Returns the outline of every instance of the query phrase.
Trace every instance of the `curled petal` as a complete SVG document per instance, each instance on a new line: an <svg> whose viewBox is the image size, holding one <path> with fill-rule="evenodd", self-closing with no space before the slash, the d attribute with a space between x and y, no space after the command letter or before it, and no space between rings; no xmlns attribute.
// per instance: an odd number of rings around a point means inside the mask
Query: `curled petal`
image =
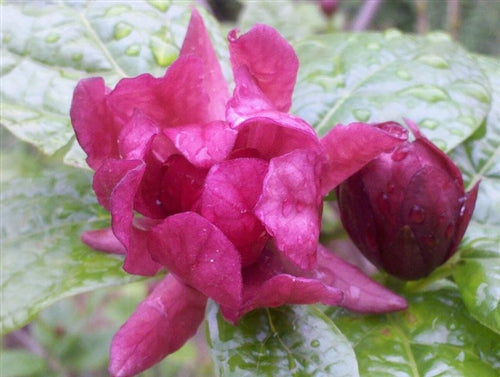
<svg viewBox="0 0 500 377"><path fill-rule="evenodd" d="M266 25L258 24L248 32L238 37L237 30L232 30L228 35L231 60L233 71L236 73L241 66L246 65L262 91L270 100L274 105L277 110L285 112L288 111L291 105L291 101L299 64L298 59L291 45L274 29Z"/></svg>
<svg viewBox="0 0 500 377"><path fill-rule="evenodd" d="M173 275L169 274L158 284L150 295L140 304L132 315L118 331L112 339L109 372L112 377L131 377L147 369L178 349L190 338L195 334L204 317L206 302L206 297L197 291L179 282Z"/></svg>
<svg viewBox="0 0 500 377"><path fill-rule="evenodd" d="M329 286L317 279L291 274L286 271L278 256L271 251L266 249L261 256L258 262L244 270L243 305L239 308L221 306L222 315L230 322L236 324L241 317L246 313L254 309L262 307L277 307L286 304L304 304L321 303L327 305L337 305L342 302L344 296L342 291L338 288Z"/></svg>
<svg viewBox="0 0 500 377"><path fill-rule="evenodd" d="M107 252L115 254L125 254L126 250L123 245L114 235L110 227L105 229L93 230L84 232L81 236L81 239L83 243L96 250Z"/></svg>
<svg viewBox="0 0 500 377"><path fill-rule="evenodd" d="M228 156L232 149L236 138L237 132L229 127L224 121L215 121L210 123L201 125L195 124L178 127L165 128L164 132L189 162L198 167L207 168L218 162L222 161Z"/></svg>
<svg viewBox="0 0 500 377"><path fill-rule="evenodd" d="M201 214L224 232L240 252L243 267L253 263L260 254L269 236L261 222L254 216L253 209L262 191L262 184L269 164L263 160L254 158L237 158L232 160L225 161L212 167L207 176L202 198Z"/></svg>
<svg viewBox="0 0 500 377"><path fill-rule="evenodd" d="M201 123L212 121L210 109L210 101L204 85L203 62L197 55L187 55L177 59L168 69L165 75L160 78L156 78L149 74L145 74L132 78L125 78L120 81L108 97L110 107L116 116L124 123L128 122L137 108L161 128L186 124Z"/></svg>
<svg viewBox="0 0 500 377"><path fill-rule="evenodd" d="M113 114L108 106L107 97L109 90L105 85L104 80L96 77L80 80L74 92L70 111L71 121L78 141L81 146L87 155L87 162L92 169L97 170L102 162L109 158L119 158L119 153L117 141L120 130L120 125L116 122Z"/></svg>
<svg viewBox="0 0 500 377"><path fill-rule="evenodd" d="M223 305L238 307L241 302L241 293L242 285L240 256L235 247L220 230L203 217L193 212L183 212L166 218L162 223L152 229L149 245L149 249L155 260L165 266L183 281Z"/></svg>
<svg viewBox="0 0 500 377"><path fill-rule="evenodd" d="M208 116L212 120L217 120L224 119L225 105L229 96L229 92L227 83L224 77L217 57L202 19L197 11L193 9L188 29L180 52L180 56L191 54L195 54L202 59L203 63L204 83L210 100L209 111L212 113Z"/></svg>
<svg viewBox="0 0 500 377"><path fill-rule="evenodd" d="M313 274L326 285L342 290L344 293L344 299L339 305L348 309L359 312L374 313L378 313L401 310L407 308L407 302L402 298L376 282L367 276L358 268L345 261L321 245L318 246L318 268Z"/></svg>
<svg viewBox="0 0 500 377"><path fill-rule="evenodd" d="M94 176L94 189L98 197L100 203L111 212L112 218L111 223L114 235L123 245L127 251L124 264L124 269L129 273L149 276L155 274L161 266L152 260L147 250L146 237L143 230L137 228L133 225L134 217L134 202L137 191L145 170L145 164L140 161L134 160L106 160L101 166Z"/></svg>
<svg viewBox="0 0 500 377"><path fill-rule="evenodd" d="M275 158L270 161L268 173L265 178L262 194L255 208L256 215L265 225L267 230L274 238L276 247L298 266L304 269L312 269L316 262L316 251L320 228L320 222L322 203L320 191L319 175L321 170L323 160L314 151L306 150L297 150L285 155Z"/></svg>
<svg viewBox="0 0 500 377"><path fill-rule="evenodd" d="M348 125L338 125L330 130L321 140L326 153L327 161L322 177L322 193L326 194L335 187L375 158L382 153L390 151L396 146L407 139L407 132L398 124L394 122L388 122L375 125L371 125L362 123L352 123Z"/></svg>
<svg viewBox="0 0 500 377"><path fill-rule="evenodd" d="M238 134L234 149L244 149L248 148L257 150L263 158L270 159L293 151L297 149L308 149L318 151L320 150L320 144L316 134L309 124L301 119L290 114L282 113L274 111L267 111L252 115L236 127Z"/></svg>
<svg viewBox="0 0 500 377"><path fill-rule="evenodd" d="M123 127L119 135L119 144L120 154L123 159L134 160L134 159L139 160L143 159L150 145L150 141L154 135L158 134L159 129L155 123L140 111L136 110L129 121Z"/></svg>

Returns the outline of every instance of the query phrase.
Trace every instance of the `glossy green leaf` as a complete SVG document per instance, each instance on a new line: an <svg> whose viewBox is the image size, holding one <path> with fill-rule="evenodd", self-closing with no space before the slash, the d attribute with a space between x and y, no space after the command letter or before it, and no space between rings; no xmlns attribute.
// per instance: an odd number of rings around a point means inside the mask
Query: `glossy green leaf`
<svg viewBox="0 0 500 377"><path fill-rule="evenodd" d="M151 1L117 2L94 1L80 2L61 1L53 3L24 2L1 5L2 21L1 29L2 55L0 70L3 77L1 89L2 103L1 122L19 138L35 145L46 153L51 154L68 143L74 135L69 120L69 111L73 90L78 80L87 76L103 76L109 86L113 86L121 77L134 76L147 72L160 77L167 67L177 56L185 34L191 10L186 4ZM223 55L227 55L226 44L216 23L209 17L205 17L207 26L213 37L216 48Z"/></svg>
<svg viewBox="0 0 500 377"><path fill-rule="evenodd" d="M409 302L409 309L403 312L376 316L356 316L340 311L331 311L336 324L353 344L358 359L361 376L372 377L398 376L403 377L424 377L439 376L468 377L472 376L495 377L500 370L500 337L474 320L467 312L455 287L449 286L430 291L406 296Z"/></svg>
<svg viewBox="0 0 500 377"><path fill-rule="evenodd" d="M11 178L8 182L2 182L1 215L1 282L0 335L24 325L41 310L59 299L101 287L128 282L136 278L123 272L121 268L121 258L92 251L80 242L80 235L83 230L92 227L104 227L110 222L108 217L98 206L90 187L91 175L79 169L66 168L41 171L39 176Z"/></svg>
<svg viewBox="0 0 500 377"><path fill-rule="evenodd" d="M220 314L216 305L212 303L207 310L207 331L213 359L219 376L224 377L268 376L273 377L320 377L335 376L354 377L359 375L356 359L350 344L330 319L313 306L298 306L256 310L246 315L236 327L225 321Z"/></svg>
<svg viewBox="0 0 500 377"><path fill-rule="evenodd" d="M458 285L463 297L464 303L476 319L496 332L500 334L500 158L500 59L480 57L478 61L490 79L492 88L494 88L492 99L492 108L488 116L485 130L476 137L462 145L452 156L463 172L470 187L480 180L480 189L472 221L466 234L465 244L461 257L461 262L456 266L453 276Z"/></svg>
<svg viewBox="0 0 500 377"><path fill-rule="evenodd" d="M295 47L301 63L294 99L293 111L314 125L321 136L337 124L345 124L356 121L369 122L398 121L407 118L417 122L426 136L444 150L449 151L461 143L480 127L489 111L491 99L489 81L473 57L444 34L431 34L425 37L404 35L394 29L384 33L334 34L312 37L296 43Z"/></svg>

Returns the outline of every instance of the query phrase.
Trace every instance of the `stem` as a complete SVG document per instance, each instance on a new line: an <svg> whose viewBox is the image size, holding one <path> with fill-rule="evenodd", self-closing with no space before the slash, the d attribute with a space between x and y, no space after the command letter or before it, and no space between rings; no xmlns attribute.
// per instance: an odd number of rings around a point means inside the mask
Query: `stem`
<svg viewBox="0 0 500 377"><path fill-rule="evenodd" d="M65 377L69 377L70 373L60 364L58 360L51 355L35 338L33 338L29 332L23 329L21 329L10 334L14 339L26 349L36 355L46 359L49 366L53 371L57 372L59 376Z"/></svg>
<svg viewBox="0 0 500 377"><path fill-rule="evenodd" d="M352 31L361 31L367 29L370 25L373 19L377 13L383 1L384 0L365 0L362 6L359 10L358 13L352 23L351 28Z"/></svg>
<svg viewBox="0 0 500 377"><path fill-rule="evenodd" d="M428 32L429 28L429 21L427 11L427 0L416 0L416 8L417 24L416 29L417 27L417 33L420 34L424 34Z"/></svg>
<svg viewBox="0 0 500 377"><path fill-rule="evenodd" d="M461 22L460 15L460 4L459 0L447 0L447 29L450 35L456 40L458 37L458 30L460 26Z"/></svg>

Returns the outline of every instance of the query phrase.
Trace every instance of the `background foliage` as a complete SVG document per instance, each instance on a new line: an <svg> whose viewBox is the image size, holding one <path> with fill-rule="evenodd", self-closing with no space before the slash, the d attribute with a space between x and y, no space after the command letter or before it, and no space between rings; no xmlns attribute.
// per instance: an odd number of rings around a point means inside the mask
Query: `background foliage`
<svg viewBox="0 0 500 377"><path fill-rule="evenodd" d="M297 376L384 376L389 375L412 376L497 376L500 369L500 133L500 59L472 54L441 32L418 37L393 30L355 34L335 31L335 26L354 12L354 2L345 2L334 20L327 22L313 3L275 2L250 2L243 9L238 23L244 31L256 22L265 22L277 28L295 47L301 63L292 112L308 120L322 135L337 123L409 118L420 124L424 133L448 153L461 168L468 188L481 179L480 193L473 219L457 255L425 280L403 284L378 273L376 277L410 300L410 308L406 312L377 316L361 316L341 310L316 306L258 310L246 316L236 328L223 321L214 304L207 309L207 339L213 361L209 361L203 336L199 336L146 375ZM132 2L31 2L22 4L6 1L2 3L1 116L1 294L0 327L2 337L0 375L5 376L104 376L110 338L146 293L148 282L138 282L119 288L105 288L138 280L122 272L120 259L90 250L79 242L79 235L84 229L104 227L110 219L98 206L91 190L91 173L85 169L84 155L75 142L68 115L73 87L81 77L101 75L111 87L121 78L148 71L159 76L177 56L191 11L185 2L156 1ZM203 14L225 71L229 72L225 37L228 27ZM476 13L494 14L496 6L482 2L475 8L466 0L460 37L467 43L472 34L465 26L476 21ZM384 28L391 13L413 15L403 10L405 2L382 11L373 26ZM323 229L331 239L346 237L336 230L334 218ZM443 17L444 9L428 11L432 27ZM496 52L486 43L474 50ZM408 23L392 25L411 31Z"/></svg>

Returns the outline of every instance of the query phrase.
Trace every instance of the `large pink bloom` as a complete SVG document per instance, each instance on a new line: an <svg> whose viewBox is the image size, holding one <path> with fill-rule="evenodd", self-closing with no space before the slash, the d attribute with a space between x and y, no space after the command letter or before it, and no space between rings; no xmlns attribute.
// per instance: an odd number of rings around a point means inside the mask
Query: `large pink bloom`
<svg viewBox="0 0 500 377"><path fill-rule="evenodd" d="M387 124L372 126L358 123L335 127L321 141L308 123L288 113L298 68L298 60L291 46L272 28L260 24L239 37L234 30L228 36L235 86L232 97L201 18L194 10L179 57L159 79L147 74L121 80L113 90L108 89L101 78L83 79L75 90L71 111L71 118L79 142L88 155L87 162L95 172L93 186L99 201L112 215L111 229L87 232L81 237L87 244L97 249L125 254L124 269L129 273L151 276L164 267L170 272L116 334L112 344L110 370L112 376L131 376L149 367L180 347L197 329L203 318L207 297L219 303L225 319L235 323L247 312L256 308L293 304L318 303L337 305L364 312L379 312L402 309L407 305L405 301L377 284L318 244L323 196L382 152L390 150L406 138L406 133Z"/></svg>

